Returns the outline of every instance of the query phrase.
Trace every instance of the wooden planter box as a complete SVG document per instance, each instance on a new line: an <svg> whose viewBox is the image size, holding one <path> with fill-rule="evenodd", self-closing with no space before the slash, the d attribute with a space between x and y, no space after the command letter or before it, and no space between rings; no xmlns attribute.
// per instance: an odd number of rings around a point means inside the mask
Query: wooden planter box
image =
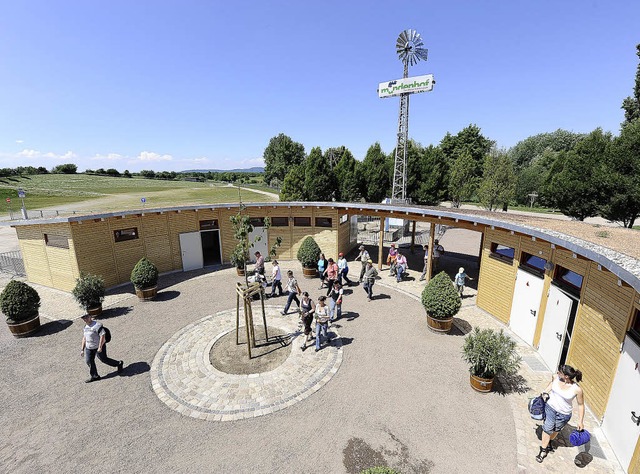
<svg viewBox="0 0 640 474"><path fill-rule="evenodd" d="M41 325L38 313L34 317L28 320L17 323L7 323L10 330L14 337L18 338L25 337L35 332L39 329Z"/></svg>
<svg viewBox="0 0 640 474"><path fill-rule="evenodd" d="M446 319L437 319L430 317L432 316L427 315L427 320L429 329L434 332L442 334L448 333L451 329L453 321L453 317Z"/></svg>
<svg viewBox="0 0 640 474"><path fill-rule="evenodd" d="M157 286L153 286L155 287L144 289L140 289L136 288L135 290L137 295L140 300L147 301L152 300L157 294Z"/></svg>
<svg viewBox="0 0 640 474"><path fill-rule="evenodd" d="M93 316L91 317L96 317L101 315L103 311L102 304L99 305L99 306L92 308L87 309L87 314Z"/></svg>
<svg viewBox="0 0 640 474"><path fill-rule="evenodd" d="M316 278L318 273L316 268L314 267L309 268L305 267L303 267L303 274L304 278L310 279L312 278Z"/></svg>
<svg viewBox="0 0 640 474"><path fill-rule="evenodd" d="M483 393L487 393L492 391L493 383L495 378L483 378L470 374L470 384L473 389L479 392Z"/></svg>

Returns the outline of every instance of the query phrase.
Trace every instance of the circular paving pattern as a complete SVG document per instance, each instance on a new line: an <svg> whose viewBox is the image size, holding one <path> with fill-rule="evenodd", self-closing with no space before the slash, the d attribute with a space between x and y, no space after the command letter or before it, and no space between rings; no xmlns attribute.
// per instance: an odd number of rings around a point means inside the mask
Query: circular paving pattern
<svg viewBox="0 0 640 474"><path fill-rule="evenodd" d="M271 371L246 375L227 374L214 368L209 359L210 350L218 339L235 329L236 309L230 309L203 318L185 327L172 336L157 353L151 367L152 386L158 397L168 406L184 415L209 421L228 421L261 416L286 408L308 397L328 382L337 371L342 361L342 346L341 339L333 327L329 331L333 338L330 346L324 346L317 354L312 346L303 352L300 347L304 336L299 329L297 312L284 316L279 313L280 307L265 306L268 327L275 327L294 337L290 355L280 366ZM254 322L262 324L259 309L254 314ZM240 318L242 324L245 318L241 310Z"/></svg>

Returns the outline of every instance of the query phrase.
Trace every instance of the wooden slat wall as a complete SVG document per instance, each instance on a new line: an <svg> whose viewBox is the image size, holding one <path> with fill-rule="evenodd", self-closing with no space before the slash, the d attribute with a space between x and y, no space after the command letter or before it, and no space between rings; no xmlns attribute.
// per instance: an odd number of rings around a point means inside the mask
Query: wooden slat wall
<svg viewBox="0 0 640 474"><path fill-rule="evenodd" d="M348 252L352 250L357 244L351 245L350 240L350 220L351 216L347 214L347 221L343 223L338 225L338 248L339 252L343 252L346 256ZM337 218L339 223L339 219L344 214L339 213Z"/></svg>
<svg viewBox="0 0 640 474"><path fill-rule="evenodd" d="M167 212L168 230L172 264L172 269L182 269L182 260L179 235L181 233L194 232L199 230L199 224L195 210L185 210L187 211L175 212Z"/></svg>
<svg viewBox="0 0 640 474"><path fill-rule="evenodd" d="M619 359L621 347L632 311L635 291L627 285L618 286L618 277L605 269L599 270L596 262L585 262L588 270L581 293L581 299L572 336L572 341L566 363L584 372L582 384L590 407L599 418L603 417Z"/></svg>
<svg viewBox="0 0 640 474"><path fill-rule="evenodd" d="M479 277L478 286L477 305L491 314L506 324L509 320L516 275L520 244L518 236L505 231L486 229L482 252L482 260ZM514 248L516 257L511 265L505 262L490 257L491 245L494 242Z"/></svg>
<svg viewBox="0 0 640 474"><path fill-rule="evenodd" d="M107 221L96 220L98 221L85 221L72 223L71 227L75 248L76 257L78 266L81 272L93 274L101 276L105 281L107 287L113 286L121 282L116 266L113 234Z"/></svg>
<svg viewBox="0 0 640 474"><path fill-rule="evenodd" d="M128 215L122 218L110 218L106 220L109 225L109 236L114 249L113 256L114 254L118 278L118 282L122 283L130 280L130 275L132 270L135 265L142 257L146 255L144 243L145 233L142 223L141 217L137 215ZM124 229L131 228L134 227L138 229L139 238L131 240L119 242L115 242L113 235L114 231Z"/></svg>
<svg viewBox="0 0 640 474"><path fill-rule="evenodd" d="M70 291L75 286L75 280L79 274L70 227L69 223L57 223L47 225L17 226L16 230L28 280L35 283ZM69 249L47 246L44 239L44 234L60 236L68 239Z"/></svg>
<svg viewBox="0 0 640 474"><path fill-rule="evenodd" d="M627 471L630 474L640 474L640 438L639 436L634 453Z"/></svg>

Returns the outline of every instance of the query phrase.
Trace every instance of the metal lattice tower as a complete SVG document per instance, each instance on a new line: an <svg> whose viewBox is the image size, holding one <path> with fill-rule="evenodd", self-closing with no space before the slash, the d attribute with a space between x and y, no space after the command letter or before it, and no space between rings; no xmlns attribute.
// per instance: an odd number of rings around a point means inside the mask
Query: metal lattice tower
<svg viewBox="0 0 640 474"><path fill-rule="evenodd" d="M407 178L407 157L408 135L409 113L409 93L404 93L400 95L400 106L398 124L397 142L394 165L394 172L392 194L392 202L400 202L405 203L407 200L406 190ZM396 43L396 51L404 66L403 74L403 78L407 78L409 65L413 66L420 60L427 60L428 51L424 46L421 35L414 30L409 29L402 32L399 36Z"/></svg>

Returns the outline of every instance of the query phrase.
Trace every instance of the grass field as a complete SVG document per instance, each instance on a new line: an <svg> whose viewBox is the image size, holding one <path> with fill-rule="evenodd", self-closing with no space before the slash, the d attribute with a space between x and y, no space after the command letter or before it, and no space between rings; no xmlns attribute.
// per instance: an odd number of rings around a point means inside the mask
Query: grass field
<svg viewBox="0 0 640 474"><path fill-rule="evenodd" d="M25 204L28 210L43 209L53 209L67 211L108 211L126 209L137 209L142 207L141 198L147 199L144 207L148 208L230 202L238 202L238 189L225 184L209 182L166 181L137 178L108 177L79 174L75 175L50 174L22 177L0 178L0 211L6 212L10 206L15 211L21 207L21 201L18 197L17 189L21 188L26 192ZM275 201L273 197L242 189L242 200L248 202L264 202ZM11 199L10 205L6 201L7 197Z"/></svg>

